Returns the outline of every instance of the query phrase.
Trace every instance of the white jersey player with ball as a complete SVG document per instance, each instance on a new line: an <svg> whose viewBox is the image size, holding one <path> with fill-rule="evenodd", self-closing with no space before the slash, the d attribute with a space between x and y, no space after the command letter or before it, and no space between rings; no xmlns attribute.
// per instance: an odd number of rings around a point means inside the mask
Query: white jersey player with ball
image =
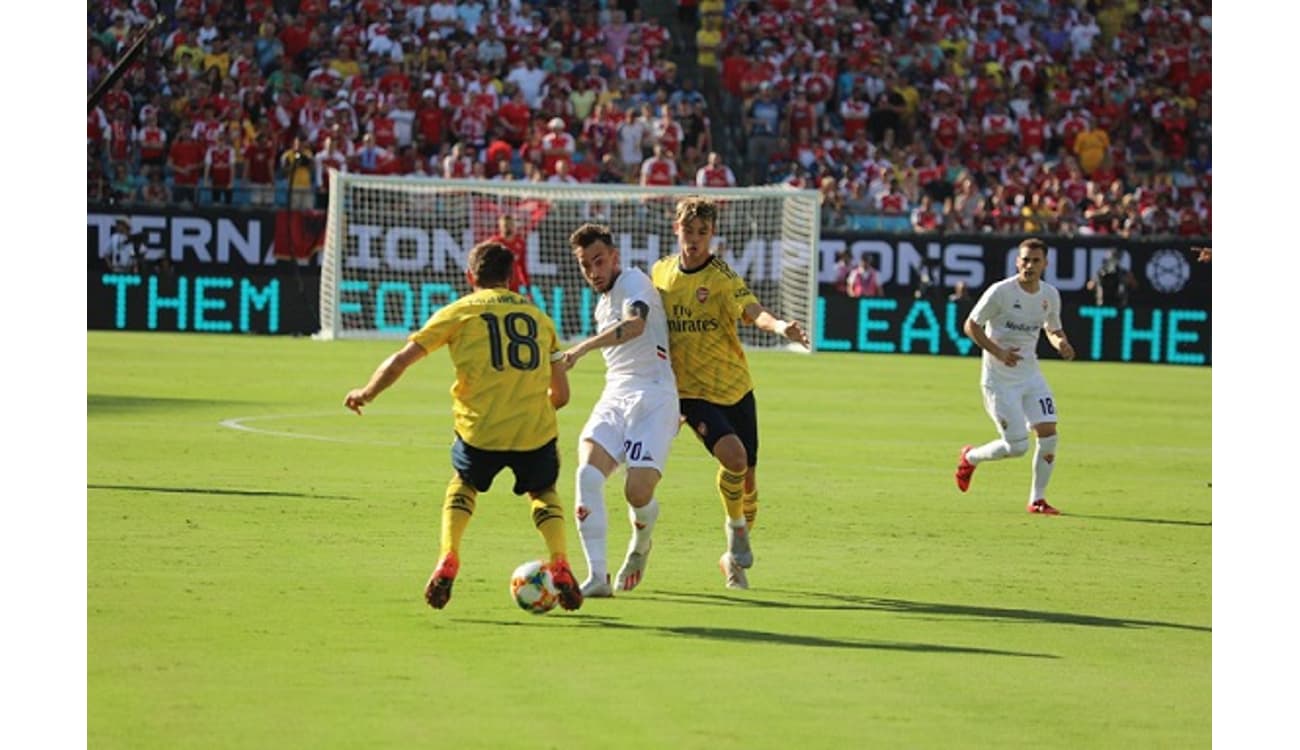
<svg viewBox="0 0 1300 750"><path fill-rule="evenodd" d="M621 268L618 250L608 227L587 223L575 230L569 241L586 281L600 295L595 309L596 333L563 354L570 368L586 353L600 348L606 364L606 385L580 435L575 508L579 534L589 567L589 575L581 587L585 597L610 597L614 590L631 591L642 579L651 546L651 534L660 509L654 494L679 424L679 405L676 383L669 359L667 321L660 295L647 275L637 268ZM607 569L606 546L608 525L604 497L604 484L621 463L627 466L625 492L633 534L625 560L612 585Z"/></svg>
<svg viewBox="0 0 1300 750"><path fill-rule="evenodd" d="M1073 359L1075 353L1062 328L1060 291L1041 280L1047 264L1045 243L1035 238L1022 241L1017 252L1017 275L993 284L982 294L965 323L965 332L982 350L981 384L987 413L997 426L999 438L979 446L963 446L955 476L960 491L967 491L976 466L983 462L1021 456L1028 452L1030 430L1036 434L1037 442L1032 469L1028 512L1056 516L1060 512L1048 503L1045 496L1056 456L1058 414L1054 396L1041 371L1036 353L1040 330L1045 332L1049 342L1065 360Z"/></svg>

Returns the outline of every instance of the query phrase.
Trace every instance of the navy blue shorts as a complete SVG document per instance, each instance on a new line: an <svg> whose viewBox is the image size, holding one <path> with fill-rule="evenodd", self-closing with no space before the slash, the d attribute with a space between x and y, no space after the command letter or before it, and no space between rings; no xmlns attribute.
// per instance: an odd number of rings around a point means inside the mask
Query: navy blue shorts
<svg viewBox="0 0 1300 750"><path fill-rule="evenodd" d="M729 434L735 434L745 447L749 467L756 466L759 446L755 400L752 390L734 404L729 406L719 405L702 399L680 398L680 411L693 431L702 441L706 449L712 455L714 447L718 440Z"/></svg>
<svg viewBox="0 0 1300 750"><path fill-rule="evenodd" d="M503 451L479 449L466 443L457 435L451 450L452 464L460 478L480 492L488 492L496 475L505 468L510 468L515 477L513 492L518 495L543 491L555 486L559 471L559 457L556 438L536 449L528 451Z"/></svg>

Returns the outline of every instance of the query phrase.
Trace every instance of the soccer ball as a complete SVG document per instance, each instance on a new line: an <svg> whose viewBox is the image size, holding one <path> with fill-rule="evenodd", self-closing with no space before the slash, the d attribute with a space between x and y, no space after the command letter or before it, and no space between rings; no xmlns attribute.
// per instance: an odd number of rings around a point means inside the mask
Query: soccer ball
<svg viewBox="0 0 1300 750"><path fill-rule="evenodd" d="M544 614L554 608L558 603L558 593L548 567L540 559L521 564L512 574L510 582L510 593L516 604L523 610L533 614Z"/></svg>

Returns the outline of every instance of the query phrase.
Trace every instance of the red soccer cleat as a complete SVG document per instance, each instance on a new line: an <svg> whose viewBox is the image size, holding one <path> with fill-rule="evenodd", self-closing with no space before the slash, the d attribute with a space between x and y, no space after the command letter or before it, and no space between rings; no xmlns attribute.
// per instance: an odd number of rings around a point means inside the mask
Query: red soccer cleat
<svg viewBox="0 0 1300 750"><path fill-rule="evenodd" d="M1060 511L1052 506L1044 499L1039 499L1034 501L1027 506L1027 511L1032 514L1053 515L1061 515Z"/></svg>
<svg viewBox="0 0 1300 750"><path fill-rule="evenodd" d="M559 594L559 600L562 608L570 611L579 609L583 602L583 594L566 560L556 560L549 564L552 579Z"/></svg>
<svg viewBox="0 0 1300 750"><path fill-rule="evenodd" d="M967 445L961 449L959 456L959 462L955 472L955 477L956 483L960 491L965 492L969 489L972 476L977 466L967 460L967 455L973 446Z"/></svg>
<svg viewBox="0 0 1300 750"><path fill-rule="evenodd" d="M459 568L458 557L453 553L449 553L440 560L426 585L425 592L425 598L430 607L437 609L443 609L451 598L452 587Z"/></svg>

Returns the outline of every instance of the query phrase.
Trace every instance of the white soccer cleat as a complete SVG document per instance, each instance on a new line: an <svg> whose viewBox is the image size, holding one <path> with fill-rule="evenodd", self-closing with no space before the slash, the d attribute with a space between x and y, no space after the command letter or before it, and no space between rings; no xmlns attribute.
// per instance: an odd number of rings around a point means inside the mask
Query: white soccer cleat
<svg viewBox="0 0 1300 750"><path fill-rule="evenodd" d="M631 591L642 581L648 560L649 548L643 553L629 550L626 559L617 573L615 580L615 588L620 591Z"/></svg>
<svg viewBox="0 0 1300 750"><path fill-rule="evenodd" d="M733 526L729 522L725 522L725 527L727 538L727 551L735 560L738 565L743 568L752 567L754 560L752 550L750 546L748 529L744 526L737 527Z"/></svg>
<svg viewBox="0 0 1300 750"><path fill-rule="evenodd" d="M743 567L738 564L731 553L724 553L719 561L719 566L725 578L725 586L730 589L748 589L748 585L747 576Z"/></svg>
<svg viewBox="0 0 1300 750"><path fill-rule="evenodd" d="M609 580L609 575L606 574L603 581L598 581L590 577L580 585L580 590L584 598L613 598L613 592Z"/></svg>

